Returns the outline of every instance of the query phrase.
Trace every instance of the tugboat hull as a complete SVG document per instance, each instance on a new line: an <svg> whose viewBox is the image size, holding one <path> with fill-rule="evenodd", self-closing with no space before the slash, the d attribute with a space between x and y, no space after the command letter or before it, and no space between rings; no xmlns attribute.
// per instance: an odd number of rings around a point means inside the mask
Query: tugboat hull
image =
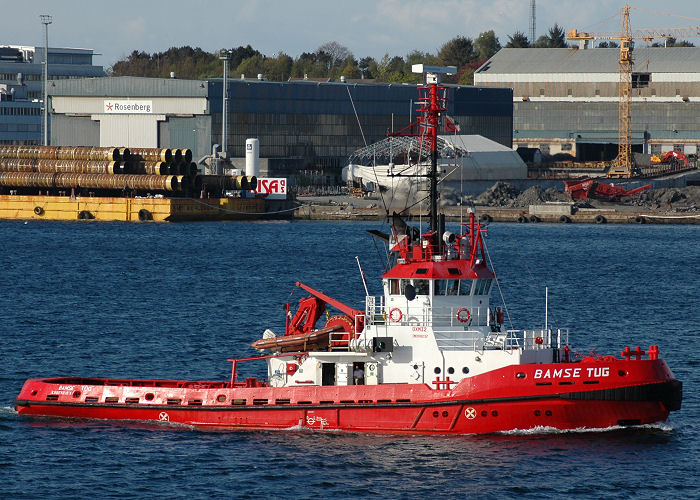
<svg viewBox="0 0 700 500"><path fill-rule="evenodd" d="M586 362L512 366L466 380L452 389L434 389L424 384L394 384L345 386L271 387L252 379L239 383L198 381L121 380L68 378L27 380L15 403L19 414L23 416L165 422L207 429L277 429L300 428L362 432L471 434L543 428L566 429L601 429L618 426L642 425L665 421L670 412L680 408L682 385L675 379L663 360L619 360L591 363ZM547 379L542 376L548 371L560 377ZM563 377L568 373L580 377Z"/></svg>

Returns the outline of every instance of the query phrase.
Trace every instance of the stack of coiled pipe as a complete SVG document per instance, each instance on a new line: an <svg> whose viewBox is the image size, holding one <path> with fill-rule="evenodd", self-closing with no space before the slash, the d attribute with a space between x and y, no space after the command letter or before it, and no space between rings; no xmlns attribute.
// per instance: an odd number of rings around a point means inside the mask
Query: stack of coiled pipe
<svg viewBox="0 0 700 500"><path fill-rule="evenodd" d="M234 176L199 176L197 166L192 160L192 151L187 149L152 148L81 147L69 146L2 145L0 149L0 186L35 188L75 188L142 191L191 191L199 192L204 188L215 191L256 189L258 180L254 177Z"/></svg>

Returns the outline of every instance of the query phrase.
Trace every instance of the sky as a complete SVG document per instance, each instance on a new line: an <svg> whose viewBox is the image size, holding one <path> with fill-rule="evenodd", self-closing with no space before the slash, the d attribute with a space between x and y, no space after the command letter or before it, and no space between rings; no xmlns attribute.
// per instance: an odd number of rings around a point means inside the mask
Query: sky
<svg viewBox="0 0 700 500"><path fill-rule="evenodd" d="M436 54L444 43L458 36L476 38L481 32L493 29L503 45L516 30L529 35L529 0L345 0L341 2L330 0L194 0L142 1L122 0L117 2L66 0L33 0L28 3L4 0L0 14L0 44L44 46L44 30L39 14L50 14L54 20L49 27L49 46L95 49L94 63L108 68L135 50L151 53L187 45L208 51L249 45L267 56L275 56L282 51L295 59L304 52L314 52L325 43L334 41L348 48L357 59L368 56L380 60L385 54L404 57L414 50ZM619 30L621 2L608 0L538 0L536 11L536 36L540 36L556 23L566 29L576 28L580 31L614 31ZM666 2L645 0L632 2L631 29L700 26L700 3L696 0L673 0ZM663 16L660 11L686 17ZM700 38L688 39L700 47Z"/></svg>

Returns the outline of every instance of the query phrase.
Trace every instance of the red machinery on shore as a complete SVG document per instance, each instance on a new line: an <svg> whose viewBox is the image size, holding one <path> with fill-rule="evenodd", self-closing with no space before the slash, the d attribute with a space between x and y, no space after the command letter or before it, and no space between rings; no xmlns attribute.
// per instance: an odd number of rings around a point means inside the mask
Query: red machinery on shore
<svg viewBox="0 0 700 500"><path fill-rule="evenodd" d="M597 181L591 178L573 181L563 181L565 186L565 191L571 196L572 200L585 200L593 198L608 201L618 201L622 198L639 194L653 185L649 184L631 189L627 189L621 186L617 186Z"/></svg>

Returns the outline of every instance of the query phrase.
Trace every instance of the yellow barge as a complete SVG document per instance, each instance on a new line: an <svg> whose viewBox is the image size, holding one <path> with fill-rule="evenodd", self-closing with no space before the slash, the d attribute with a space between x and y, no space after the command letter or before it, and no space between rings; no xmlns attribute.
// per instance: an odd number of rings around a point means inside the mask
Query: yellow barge
<svg viewBox="0 0 700 500"><path fill-rule="evenodd" d="M166 222L193 221L247 220L269 218L285 218L283 207L269 206L272 201L259 198L150 198L63 196L39 195L16 195L0 195L0 219L71 220L124 221L143 222L147 221ZM287 216L292 217L290 210Z"/></svg>

